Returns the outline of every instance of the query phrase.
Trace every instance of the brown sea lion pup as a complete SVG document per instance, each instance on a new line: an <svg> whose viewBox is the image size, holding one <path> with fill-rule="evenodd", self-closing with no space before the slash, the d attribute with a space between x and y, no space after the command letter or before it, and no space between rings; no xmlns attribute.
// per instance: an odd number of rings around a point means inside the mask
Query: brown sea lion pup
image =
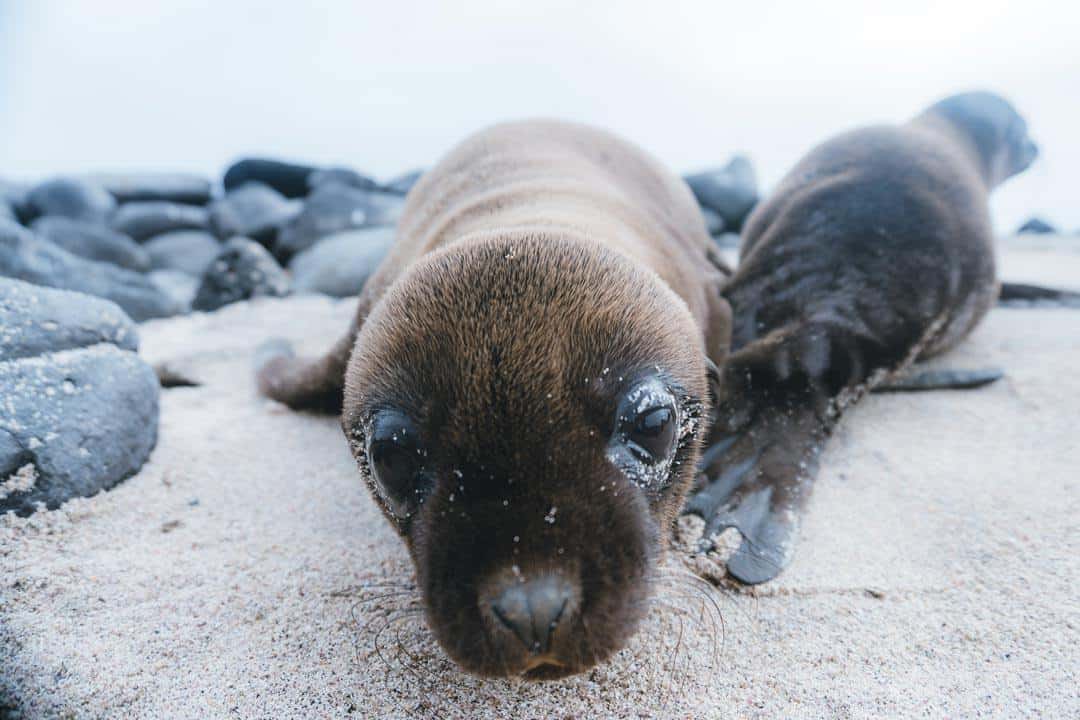
<svg viewBox="0 0 1080 720"><path fill-rule="evenodd" d="M740 265L724 291L733 311L732 353L725 367L716 423L688 511L707 518L706 539L731 526L742 532L742 544L728 562L728 572L746 584L772 579L791 559L800 514L816 471L815 460L842 411L868 390L906 369L912 361L947 350L971 331L995 301L998 292L988 202L989 191L1030 165L1038 153L1022 118L1004 98L979 91L945 98L903 125L871 127L845 133L815 148L789 172L769 199L754 210L745 228ZM994 377L983 373L957 373L954 384L975 386Z"/></svg>
<svg viewBox="0 0 1080 720"><path fill-rule="evenodd" d="M364 480L409 548L431 629L447 654L472 673L546 679L583 671L624 646L645 610L656 565L693 478L711 401L708 374L725 357L730 333L730 311L720 295L725 269L716 259L699 210L687 186L641 150L602 131L572 124L538 121L499 125L467 139L429 172L409 194L393 250L362 291L355 323L328 355L311 361L273 354L258 373L260 391L295 408L341 409L343 428Z"/></svg>

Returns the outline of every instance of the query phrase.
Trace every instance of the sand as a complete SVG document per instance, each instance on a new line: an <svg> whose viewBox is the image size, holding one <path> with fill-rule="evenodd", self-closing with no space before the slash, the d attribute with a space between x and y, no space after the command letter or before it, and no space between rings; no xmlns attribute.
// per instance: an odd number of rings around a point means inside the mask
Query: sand
<svg viewBox="0 0 1080 720"><path fill-rule="evenodd" d="M959 717L1080 717L1080 526L1080 434L1080 311L1051 309L995 309L974 336L936 364L955 367L1001 366L1008 377L977 391L870 396L846 417L826 451L794 563L777 581L750 591L709 590L677 573L681 557L670 559L674 580L662 590L645 632L611 663L584 676L551 685L477 680L461 674L440 654L418 614L406 552L361 485L335 419L291 413L254 395L249 366L252 348L271 335L284 335L315 351L328 345L346 325L353 302L300 297L238 304L215 313L142 324L142 354L204 383L163 392L159 444L143 471L111 491L26 519L0 521L0 716L81 718L500 717L526 718ZM1080 241L1037 247L1016 243L1002 258L1005 278L1080 286Z"/></svg>

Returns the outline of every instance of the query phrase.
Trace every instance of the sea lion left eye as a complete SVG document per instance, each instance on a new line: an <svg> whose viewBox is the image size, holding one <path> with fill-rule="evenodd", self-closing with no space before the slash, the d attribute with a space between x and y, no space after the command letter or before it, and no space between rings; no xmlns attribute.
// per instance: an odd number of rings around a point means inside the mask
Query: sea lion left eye
<svg viewBox="0 0 1080 720"><path fill-rule="evenodd" d="M674 411L668 407L662 406L647 409L636 416L626 435L629 448L643 462L653 463L664 459L670 454L675 440L675 432Z"/></svg>
<svg viewBox="0 0 1080 720"><path fill-rule="evenodd" d="M421 471L421 453L419 449L417 433L409 421L395 412L379 418L375 421L368 448L368 458L372 474L384 499L390 504L394 514L400 517L407 517L415 508L420 499L416 494L417 478Z"/></svg>

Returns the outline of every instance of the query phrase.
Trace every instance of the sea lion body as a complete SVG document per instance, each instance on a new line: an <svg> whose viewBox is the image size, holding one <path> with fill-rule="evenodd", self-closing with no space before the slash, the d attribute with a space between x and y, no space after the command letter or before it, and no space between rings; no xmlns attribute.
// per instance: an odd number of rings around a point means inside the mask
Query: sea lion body
<svg viewBox="0 0 1080 720"><path fill-rule="evenodd" d="M259 371L260 390L295 407L342 409L342 425L364 478L411 551L430 626L448 654L473 673L549 678L583 670L619 649L633 632L646 606L654 570L694 474L710 401L710 363L722 364L730 335L730 313L719 292L726 275L716 259L699 210L687 186L640 150L602 131L566 123L538 121L495 126L464 141L410 190L394 249L363 289L354 326L331 353L315 361L276 356Z"/></svg>
<svg viewBox="0 0 1080 720"><path fill-rule="evenodd" d="M733 311L732 353L724 371L717 421L710 443L729 448L708 458L706 475L715 479L690 500L689 509L709 519L709 533L736 526L746 539L727 567L740 580L753 583L771 579L790 560L799 517L814 474L816 457L843 410L873 387L907 368L916 359L945 351L968 334L991 307L998 293L988 201L991 189L1028 166L1036 154L1021 117L1003 99L984 93L971 93L944 99L906 124L855 129L821 144L800 161L746 221L740 264L723 292Z"/></svg>

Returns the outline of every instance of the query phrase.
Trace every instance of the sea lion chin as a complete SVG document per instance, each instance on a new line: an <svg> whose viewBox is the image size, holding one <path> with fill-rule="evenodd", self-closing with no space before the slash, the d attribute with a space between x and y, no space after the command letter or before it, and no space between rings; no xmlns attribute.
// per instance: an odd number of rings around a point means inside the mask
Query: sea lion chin
<svg viewBox="0 0 1080 720"><path fill-rule="evenodd" d="M311 361L274 354L258 372L261 392L296 407L342 409L342 426L365 483L410 550L430 629L449 656L473 674L550 679L584 671L625 646L646 611L656 567L694 474L711 398L708 377L726 352L731 316L719 293L725 270L716 260L699 211L687 187L636 148L599 131L560 122L506 124L480 133L446 157L410 194L392 253L364 288L355 324L329 354Z"/></svg>

